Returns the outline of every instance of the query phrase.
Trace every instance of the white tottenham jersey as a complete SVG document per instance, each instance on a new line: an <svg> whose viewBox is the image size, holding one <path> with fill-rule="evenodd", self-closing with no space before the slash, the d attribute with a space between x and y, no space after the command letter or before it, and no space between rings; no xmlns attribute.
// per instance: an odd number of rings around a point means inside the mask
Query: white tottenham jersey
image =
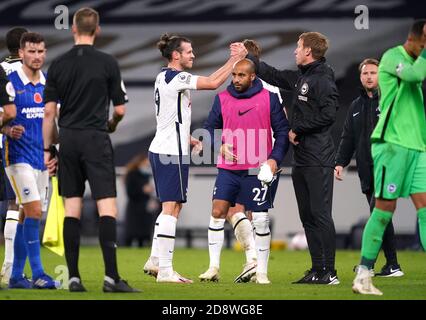
<svg viewBox="0 0 426 320"><path fill-rule="evenodd" d="M22 64L21 60L15 59L6 59L5 61L1 62L1 66L4 70L6 74L7 75L19 69L22 65Z"/></svg>
<svg viewBox="0 0 426 320"><path fill-rule="evenodd" d="M195 76L189 73L168 68L164 68L157 76L155 83L155 96L156 118L157 124L155 136L150 146L149 151L157 154L180 155L189 155L191 116L191 108L190 89L195 90L198 76Z"/></svg>
<svg viewBox="0 0 426 320"><path fill-rule="evenodd" d="M277 94L280 102L282 104L283 101L281 95L279 88L270 84L266 82L261 79L260 79L262 83L263 87L269 91Z"/></svg>
<svg viewBox="0 0 426 320"><path fill-rule="evenodd" d="M8 75L13 72L19 70L22 65L22 63L20 59L14 59L6 58L5 61L1 62L1 66L4 70L6 74L7 75ZM3 137L1 133L0 135L0 149L4 148L3 147ZM0 112L3 112L3 109L1 105L0 108Z"/></svg>

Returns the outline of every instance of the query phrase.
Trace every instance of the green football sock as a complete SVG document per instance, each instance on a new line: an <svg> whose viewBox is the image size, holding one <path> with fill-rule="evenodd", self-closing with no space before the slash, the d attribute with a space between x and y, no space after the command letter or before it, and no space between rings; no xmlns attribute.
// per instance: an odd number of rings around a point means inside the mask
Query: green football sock
<svg viewBox="0 0 426 320"><path fill-rule="evenodd" d="M366 225L364 230L362 239L361 260L361 265L365 265L370 269L373 267L376 260L382 244L383 235L386 228L388 224L392 218L392 213L378 209L375 207Z"/></svg>
<svg viewBox="0 0 426 320"><path fill-rule="evenodd" d="M424 250L426 251L426 207L425 207L423 208L422 208L417 211L419 224L419 230L421 242Z"/></svg>

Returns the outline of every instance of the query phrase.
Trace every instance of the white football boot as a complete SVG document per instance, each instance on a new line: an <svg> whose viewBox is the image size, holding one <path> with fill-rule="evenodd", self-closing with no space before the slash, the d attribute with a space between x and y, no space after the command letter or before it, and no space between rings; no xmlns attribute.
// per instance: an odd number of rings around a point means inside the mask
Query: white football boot
<svg viewBox="0 0 426 320"><path fill-rule="evenodd" d="M356 276L354 280L353 281L352 291L355 293L363 294L376 295L383 295L383 293L373 285L372 280L371 273L369 269L365 266L359 265L356 270Z"/></svg>
<svg viewBox="0 0 426 320"><path fill-rule="evenodd" d="M209 267L207 271L199 275L200 282L201 281L205 281L218 282L220 278L219 273L219 269L215 267Z"/></svg>

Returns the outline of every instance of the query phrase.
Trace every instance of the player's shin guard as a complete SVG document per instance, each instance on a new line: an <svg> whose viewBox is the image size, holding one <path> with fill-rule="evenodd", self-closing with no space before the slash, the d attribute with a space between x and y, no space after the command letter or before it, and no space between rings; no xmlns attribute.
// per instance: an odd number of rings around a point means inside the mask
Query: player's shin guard
<svg viewBox="0 0 426 320"><path fill-rule="evenodd" d="M422 208L417 211L418 216L419 226L420 239L424 250L426 251L426 207Z"/></svg>
<svg viewBox="0 0 426 320"><path fill-rule="evenodd" d="M215 218L211 216L208 231L208 240L209 254L210 262L209 267L215 267L219 270L220 263L220 259L221 251L223 246L224 238L224 229L225 219Z"/></svg>
<svg viewBox="0 0 426 320"><path fill-rule="evenodd" d="M5 250L5 253L4 264L9 263L13 263L14 257L14 241L17 227L19 219L19 211L12 210L8 210L6 215L6 219L4 227Z"/></svg>
<svg viewBox="0 0 426 320"><path fill-rule="evenodd" d="M158 244L159 264L159 273L162 275L169 274L173 271L173 267L172 263L175 241L175 236L177 220L178 219L171 215L162 214L159 220L158 232L157 237Z"/></svg>
<svg viewBox="0 0 426 320"><path fill-rule="evenodd" d="M361 265L367 266L370 270L374 264L380 250L382 243L383 235L386 228L389 222L392 218L392 213L378 209L379 208L374 208L373 212L370 217L366 225L364 230L362 239L361 260Z"/></svg>
<svg viewBox="0 0 426 320"><path fill-rule="evenodd" d="M255 253L254 249L254 242L253 229L251 223L243 212L238 212L231 217L231 223L233 227L235 235L237 239L240 243L245 251L247 251ZM247 262L253 261L256 258L255 255L252 257L248 257Z"/></svg>
<svg viewBox="0 0 426 320"><path fill-rule="evenodd" d="M255 230L255 244L257 256L257 272L267 274L268 262L270 252L270 248L271 236L269 225L269 217L268 212L252 212L253 220L252 220Z"/></svg>

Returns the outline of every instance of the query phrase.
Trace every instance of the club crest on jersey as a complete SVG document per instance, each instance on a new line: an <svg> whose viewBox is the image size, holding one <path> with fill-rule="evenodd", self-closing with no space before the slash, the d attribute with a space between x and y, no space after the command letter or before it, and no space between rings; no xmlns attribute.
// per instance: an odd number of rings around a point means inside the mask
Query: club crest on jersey
<svg viewBox="0 0 426 320"><path fill-rule="evenodd" d="M190 83L191 75L186 74L184 73L180 73L178 76L178 80L181 82L187 83L188 84Z"/></svg>
<svg viewBox="0 0 426 320"><path fill-rule="evenodd" d="M40 93L38 92L36 92L33 97L35 103L40 104L38 103L42 103L43 99Z"/></svg>
<svg viewBox="0 0 426 320"><path fill-rule="evenodd" d="M387 188L388 192L390 193L394 193L396 191L397 187L394 183L392 183L388 185Z"/></svg>
<svg viewBox="0 0 426 320"><path fill-rule="evenodd" d="M308 93L309 87L307 83L305 82L302 86L300 92L303 94L301 95L306 95Z"/></svg>

